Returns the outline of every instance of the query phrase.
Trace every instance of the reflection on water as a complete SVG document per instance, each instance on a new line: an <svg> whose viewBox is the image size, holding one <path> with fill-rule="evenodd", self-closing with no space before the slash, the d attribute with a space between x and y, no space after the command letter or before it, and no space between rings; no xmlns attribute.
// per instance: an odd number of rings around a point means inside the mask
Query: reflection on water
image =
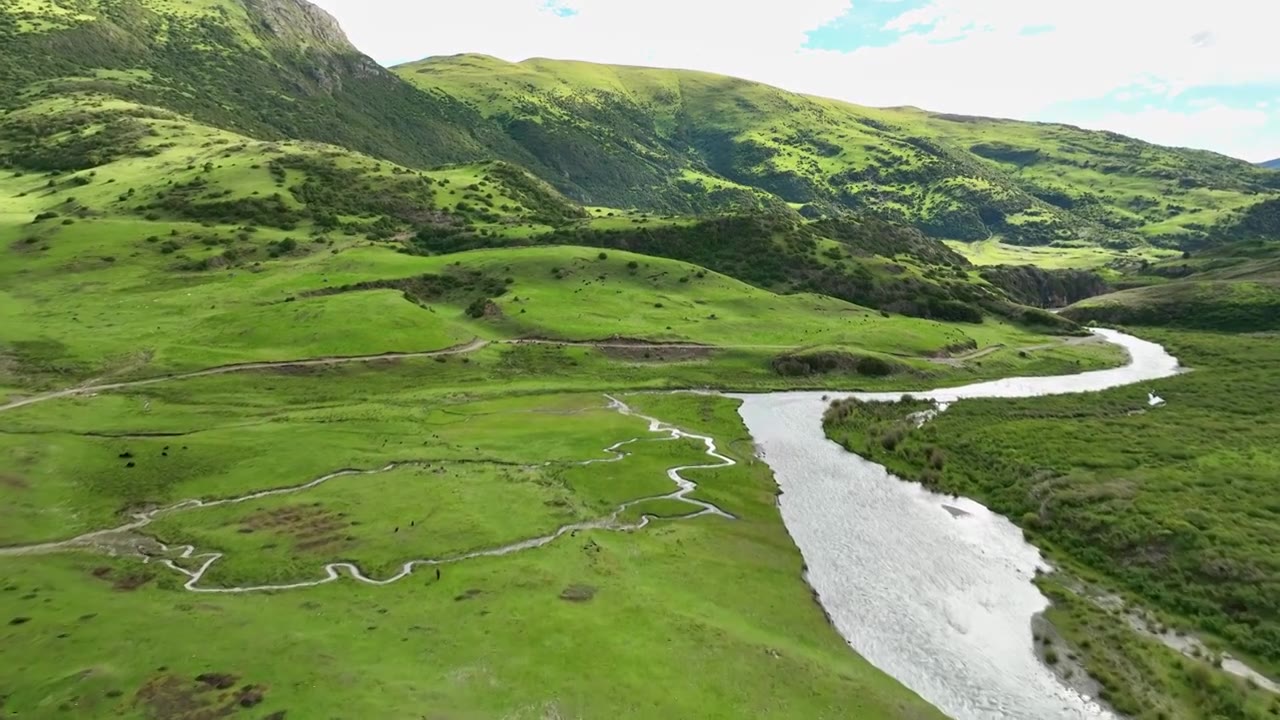
<svg viewBox="0 0 1280 720"><path fill-rule="evenodd" d="M779 500L784 521L806 559L808 578L839 631L856 651L957 720L1008 718L1043 720L1112 717L1094 702L1065 687L1034 653L1030 619L1048 603L1031 581L1043 560L1012 523L973 501L942 496L894 477L881 466L850 453L825 438L820 420L828 402L847 393L797 392L734 396L744 400L740 413L784 493ZM1128 350L1131 362L1122 368L1061 377L1014 378L911 395L944 403L975 397L1011 398L1095 391L1176 374L1179 364L1159 346L1112 330L1095 331ZM855 393L855 397L871 400L897 400L903 393Z"/></svg>

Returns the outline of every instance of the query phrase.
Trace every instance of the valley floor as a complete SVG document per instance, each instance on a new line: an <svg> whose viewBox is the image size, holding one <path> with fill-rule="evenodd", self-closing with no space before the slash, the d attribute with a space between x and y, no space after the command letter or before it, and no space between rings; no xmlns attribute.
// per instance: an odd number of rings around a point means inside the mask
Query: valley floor
<svg viewBox="0 0 1280 720"><path fill-rule="evenodd" d="M669 261L573 248L538 248L419 259L371 248L303 258L266 275L231 273L184 282L185 291L129 281L105 266L96 298L55 289L56 271L43 284L9 285L9 302L42 308L46 321L4 325L19 356L7 366L8 399L0 412L0 529L1 709L25 717L183 717L236 712L246 717L395 716L441 713L454 717L624 716L933 718L938 712L848 649L810 596L800 556L779 518L771 473L755 454L732 400L717 396L644 394L644 389L935 386L1009 374L1072 372L1122 361L1108 346L1043 336L997 323L954 325L884 315L819 297L773 295ZM418 304L405 292L374 288L306 296L307 290L437 270L459 261L464 269L498 263L511 280L499 314L475 319L449 298ZM816 349L884 358L894 374L882 378L844 369L818 375L779 376L774 358ZM121 526L141 512L152 521L55 552L16 549ZM610 398L695 435L674 440L611 405ZM605 274L618 284L581 306L558 303ZM685 501L672 497L671 467L702 466L680 474L697 485ZM336 575L319 586L249 593L190 592L310 584ZM235 501L153 514L188 499ZM95 333L74 333L75 318L93 313ZM627 271L629 262L661 265L637 280ZM629 313L643 294L662 299L649 311ZM549 267L584 276L569 288ZM711 460L704 435L732 465ZM268 283L287 302L263 303ZM400 575L412 560L442 561ZM297 492L267 493L324 479Z"/></svg>

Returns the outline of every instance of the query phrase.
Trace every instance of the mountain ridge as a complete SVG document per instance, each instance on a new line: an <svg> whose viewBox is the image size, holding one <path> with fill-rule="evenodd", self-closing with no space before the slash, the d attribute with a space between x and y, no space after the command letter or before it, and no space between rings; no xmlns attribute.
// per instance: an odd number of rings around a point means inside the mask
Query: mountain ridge
<svg viewBox="0 0 1280 720"><path fill-rule="evenodd" d="M912 224L936 237L973 241L998 235L1017 245L1045 245L1078 242L1122 248L1149 245L1184 248L1212 242L1224 235L1257 194L1275 194L1280 182L1248 163L1207 151L1161 147L1109 132L1085 130L1061 123L1036 123L931 112L912 108L869 108L707 72L540 59L511 63L486 55L458 54L397 65L392 70L418 87L451 94L494 122L554 173L543 177L583 203L633 204L652 209L673 210L696 189L678 181L692 174L762 189L815 215L844 210L873 213L890 220Z"/></svg>

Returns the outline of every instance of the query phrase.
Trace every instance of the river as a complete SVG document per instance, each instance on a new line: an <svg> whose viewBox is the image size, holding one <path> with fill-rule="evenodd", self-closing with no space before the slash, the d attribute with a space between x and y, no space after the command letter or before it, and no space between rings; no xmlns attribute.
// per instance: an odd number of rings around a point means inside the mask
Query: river
<svg viewBox="0 0 1280 720"><path fill-rule="evenodd" d="M971 500L940 495L903 480L825 438L821 416L832 399L849 396L870 400L893 400L905 393L842 393L796 392L742 395L741 416L781 488L780 506L783 519L806 560L808 579L839 632L858 653L956 720L1093 720L1114 717L1105 708L1067 687L1038 659L1033 648L1032 618L1049 604L1032 582L1037 570L1047 568L1039 552L1011 522ZM1097 391L1177 374L1179 362L1158 345L1116 331L1100 329L1095 332L1127 350L1130 360L1124 367L1060 377L1015 378L909 394L947 404L968 398L1014 398Z"/></svg>

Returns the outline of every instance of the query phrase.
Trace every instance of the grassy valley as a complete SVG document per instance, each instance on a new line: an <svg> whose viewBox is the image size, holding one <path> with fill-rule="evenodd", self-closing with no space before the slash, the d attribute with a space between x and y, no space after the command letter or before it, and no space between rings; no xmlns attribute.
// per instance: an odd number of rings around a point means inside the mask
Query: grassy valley
<svg viewBox="0 0 1280 720"><path fill-rule="evenodd" d="M37 718L588 717L940 718L938 711L848 648L815 602L776 504L777 487L728 397L661 390L922 389L1015 375L1074 373L1123 363L1117 349L1086 339L1085 323L1136 324L1202 370L1160 383L1168 408L1140 409L1140 387L1087 398L962 403L885 451L853 412L828 429L855 450L1007 512L1082 581L1132 601L1273 673L1277 667L1268 513L1269 426L1264 417L1270 355L1277 174L1224 158L1070 128L849 105L704 73L460 55L384 69L352 47L332 18L301 0L0 0L0 592L0 715ZM1116 706L1141 716L1255 718L1277 711L1269 696L1134 639L1083 592L1046 580L1055 623Z"/></svg>
<svg viewBox="0 0 1280 720"><path fill-rule="evenodd" d="M1139 325L1153 325L1205 330L1220 330L1244 332L1270 331L1280 328L1280 245L1273 240L1236 242L1185 257L1151 264L1129 280L1137 287L1083 300L1067 309L1064 314L1077 321Z"/></svg>

